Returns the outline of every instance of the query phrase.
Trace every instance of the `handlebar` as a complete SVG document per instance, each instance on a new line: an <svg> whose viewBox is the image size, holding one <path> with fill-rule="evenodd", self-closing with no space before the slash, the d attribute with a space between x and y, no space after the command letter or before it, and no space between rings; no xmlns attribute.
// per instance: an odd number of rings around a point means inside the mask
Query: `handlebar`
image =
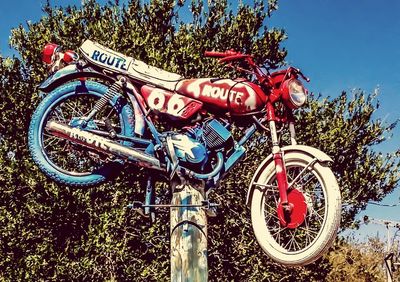
<svg viewBox="0 0 400 282"><path fill-rule="evenodd" d="M310 78L306 77L301 71L301 70L297 68L293 68L291 69L295 70L296 73L302 77L305 81L310 82Z"/></svg>
<svg viewBox="0 0 400 282"><path fill-rule="evenodd" d="M224 58L230 56L239 55L243 55L233 50L229 50L224 52L209 51L205 51L204 54L205 57L209 57Z"/></svg>
<svg viewBox="0 0 400 282"><path fill-rule="evenodd" d="M210 57L219 58L219 63L226 63L234 61L245 60L248 62L252 70L252 73L256 75L259 80L265 80L265 74L260 70L261 68L254 63L252 55L245 54L235 51L231 49L224 52L212 51L205 51L204 54L205 57ZM303 74L298 68L290 67L286 70L280 71L283 73L292 72L297 75L301 76L305 81L310 82L310 79ZM240 70L247 71L237 66L236 69Z"/></svg>
<svg viewBox="0 0 400 282"><path fill-rule="evenodd" d="M219 63L225 63L237 60L250 59L253 57L250 55L240 53L233 50L227 50L229 51L221 52L209 51L205 51L204 54L205 57L209 57L220 58L219 61Z"/></svg>
<svg viewBox="0 0 400 282"><path fill-rule="evenodd" d="M240 60L243 59L252 57L249 55L242 54L239 54L235 55L227 56L218 60L220 61L218 62L223 63L228 62L236 60Z"/></svg>
<svg viewBox="0 0 400 282"><path fill-rule="evenodd" d="M307 77L301 72L299 73L306 82L310 82L311 81L310 78Z"/></svg>
<svg viewBox="0 0 400 282"><path fill-rule="evenodd" d="M226 56L225 53L226 52L219 52L209 51L205 51L204 54L205 57L211 57L222 58Z"/></svg>

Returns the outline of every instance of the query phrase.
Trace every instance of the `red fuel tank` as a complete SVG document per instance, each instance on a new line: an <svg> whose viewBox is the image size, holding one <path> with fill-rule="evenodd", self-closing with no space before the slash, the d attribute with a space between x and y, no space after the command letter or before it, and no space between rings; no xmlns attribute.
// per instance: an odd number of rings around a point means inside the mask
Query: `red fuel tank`
<svg viewBox="0 0 400 282"><path fill-rule="evenodd" d="M206 105L230 112L233 115L247 114L253 112L261 110L265 105L267 98L266 96L259 86L244 79L238 79L234 80L230 79L206 78L200 79L189 79L181 81L177 84L176 91L181 94L202 101Z"/></svg>

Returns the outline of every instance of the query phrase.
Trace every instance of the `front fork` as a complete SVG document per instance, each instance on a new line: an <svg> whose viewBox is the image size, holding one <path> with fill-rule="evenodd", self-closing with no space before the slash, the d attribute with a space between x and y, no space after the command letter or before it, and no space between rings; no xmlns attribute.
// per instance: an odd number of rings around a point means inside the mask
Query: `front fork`
<svg viewBox="0 0 400 282"><path fill-rule="evenodd" d="M290 221L290 216L293 208L292 204L288 202L288 197L287 192L289 184L288 183L286 169L283 157L283 153L279 145L278 135L276 127L275 121L271 120L269 123L270 130L272 142L272 153L274 161L275 166L276 178L277 179L280 198L280 202L277 208L283 208L283 213L277 213L285 215L283 217L279 216L279 220L283 226L287 226ZM293 145L296 144L295 137L294 123L290 121L289 127L291 142Z"/></svg>

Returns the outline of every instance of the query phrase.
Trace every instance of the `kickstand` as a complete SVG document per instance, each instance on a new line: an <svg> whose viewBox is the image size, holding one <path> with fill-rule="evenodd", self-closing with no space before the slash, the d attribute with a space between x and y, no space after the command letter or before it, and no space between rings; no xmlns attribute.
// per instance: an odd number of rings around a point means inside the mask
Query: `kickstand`
<svg viewBox="0 0 400 282"><path fill-rule="evenodd" d="M155 202L154 182L151 175L149 175L146 184L146 189L144 213L143 215L146 217L150 217L151 222L154 223L155 221L155 213L154 208L150 207L151 205L155 203Z"/></svg>

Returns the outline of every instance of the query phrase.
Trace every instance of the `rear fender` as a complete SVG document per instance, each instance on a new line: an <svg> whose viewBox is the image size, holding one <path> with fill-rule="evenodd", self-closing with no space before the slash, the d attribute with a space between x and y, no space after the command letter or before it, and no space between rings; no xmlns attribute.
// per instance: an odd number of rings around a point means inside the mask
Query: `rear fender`
<svg viewBox="0 0 400 282"><path fill-rule="evenodd" d="M105 81L111 82L115 81L114 79L101 73L96 71L90 67L82 68L75 64L71 64L59 70L50 76L39 86L39 90L47 93L53 90L59 86L69 81L80 78L97 78L101 79Z"/></svg>
<svg viewBox="0 0 400 282"><path fill-rule="evenodd" d="M281 150L285 153L293 152L297 152L305 154L317 159L319 163L323 164L327 164L334 161L326 154L318 149L309 146L301 145L289 145L291 146L282 147ZM255 180L257 180L262 172L273 160L273 156L271 153L258 167L253 176L248 190L246 201L246 205L250 207L254 190L255 188L253 184Z"/></svg>
<svg viewBox="0 0 400 282"><path fill-rule="evenodd" d="M39 87L39 91L40 90L47 93L52 91L56 88L65 83L76 79L85 78L97 78L111 83L116 81L112 77L108 76L89 67L82 68L75 64L71 64L59 70L46 79ZM145 123L143 114L140 110L137 99L132 99L130 94L129 97L133 107L135 118L135 133L141 136L144 134L145 128Z"/></svg>

